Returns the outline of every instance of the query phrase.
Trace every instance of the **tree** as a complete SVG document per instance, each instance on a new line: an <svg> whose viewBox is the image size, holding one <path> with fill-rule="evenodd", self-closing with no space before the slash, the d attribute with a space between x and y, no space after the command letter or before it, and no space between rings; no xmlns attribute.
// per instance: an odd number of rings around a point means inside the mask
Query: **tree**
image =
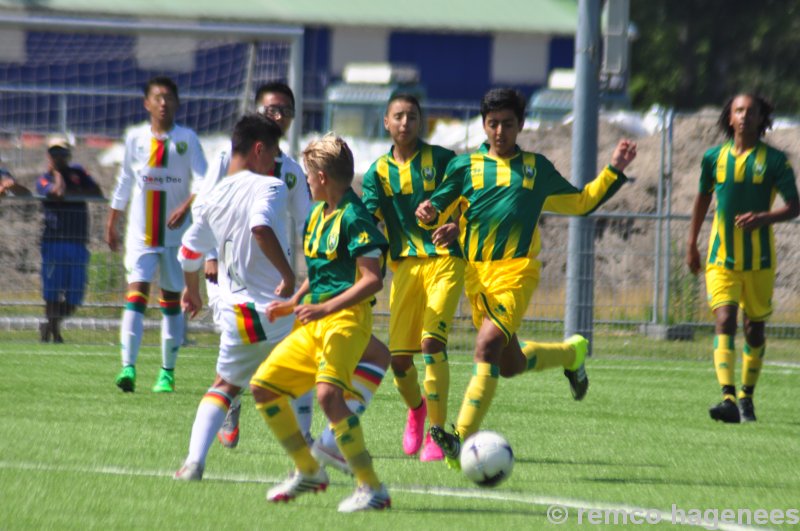
<svg viewBox="0 0 800 531"><path fill-rule="evenodd" d="M795 0L679 0L632 0L630 18L638 28L638 39L632 43L631 60L630 94L634 105L641 108L657 103L683 109L694 109L707 105L718 106L736 92L757 92L772 100L781 113L800 113L800 28L800 3Z"/></svg>

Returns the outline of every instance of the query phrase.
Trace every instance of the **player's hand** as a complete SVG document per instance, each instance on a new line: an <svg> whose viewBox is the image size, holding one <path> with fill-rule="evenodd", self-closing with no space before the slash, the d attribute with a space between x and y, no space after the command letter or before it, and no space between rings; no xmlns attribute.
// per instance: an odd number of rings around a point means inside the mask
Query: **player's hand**
<svg viewBox="0 0 800 531"><path fill-rule="evenodd" d="M205 261L204 273L205 279L214 284L218 284L218 259L210 259Z"/></svg>
<svg viewBox="0 0 800 531"><path fill-rule="evenodd" d="M192 293L188 289L184 288L181 299L181 306L184 313L188 313L191 318L194 318L198 313L202 307L202 300L199 293L196 292Z"/></svg>
<svg viewBox="0 0 800 531"><path fill-rule="evenodd" d="M266 311L267 318L270 323L274 322L278 318L290 315L294 311L295 307L294 303L291 301L273 301L267 306Z"/></svg>
<svg viewBox="0 0 800 531"><path fill-rule="evenodd" d="M187 204L186 206L182 205L175 209L170 215L167 222L168 229L176 229L180 227L183 223L189 211L189 207Z"/></svg>
<svg viewBox="0 0 800 531"><path fill-rule="evenodd" d="M304 324L320 319L326 316L330 313L326 308L324 303L322 304L302 304L297 306L294 310L295 315L300 322Z"/></svg>
<svg viewBox="0 0 800 531"><path fill-rule="evenodd" d="M433 206L429 200L424 200L417 208L415 214L418 219L424 223L429 224L435 220L438 214L437 210Z"/></svg>
<svg viewBox="0 0 800 531"><path fill-rule="evenodd" d="M445 224L434 231L432 235L432 242L438 246L448 246L456 240L459 234L459 227L454 223L450 222L450 223Z"/></svg>
<svg viewBox="0 0 800 531"><path fill-rule="evenodd" d="M611 159L611 165L619 171L624 171L627 167L636 157L637 144L631 140L625 139L621 139L615 149Z"/></svg>
<svg viewBox="0 0 800 531"><path fill-rule="evenodd" d="M697 246L690 244L687 249L686 263L689 269L692 274L696 275L700 272L701 268L701 262L699 252Z"/></svg>
<svg viewBox="0 0 800 531"><path fill-rule="evenodd" d="M761 213L753 212L747 212L747 213L736 215L734 219L736 226L748 231L754 230L767 224Z"/></svg>
<svg viewBox="0 0 800 531"><path fill-rule="evenodd" d="M283 278L275 290L275 294L280 297L284 298L288 298L294 293L295 289L295 279L293 275L291 278Z"/></svg>
<svg viewBox="0 0 800 531"><path fill-rule="evenodd" d="M109 247L112 252L116 252L119 248L119 238L118 233L114 225L107 225L106 230L105 240Z"/></svg>

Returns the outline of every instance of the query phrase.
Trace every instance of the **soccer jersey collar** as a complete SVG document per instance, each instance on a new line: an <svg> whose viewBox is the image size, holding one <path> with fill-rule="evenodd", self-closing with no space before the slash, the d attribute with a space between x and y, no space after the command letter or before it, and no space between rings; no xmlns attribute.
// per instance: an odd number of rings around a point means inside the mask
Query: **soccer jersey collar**
<svg viewBox="0 0 800 531"><path fill-rule="evenodd" d="M388 152L386 156L398 166L404 166L409 164L418 156L422 149L425 144L425 142L420 139L418 139L413 155L407 159L404 163L401 163L394 158L393 153L394 148L394 144L390 147Z"/></svg>
<svg viewBox="0 0 800 531"><path fill-rule="evenodd" d="M490 147L488 142L485 142L479 147L478 152L491 159L496 160L503 160L507 161L513 159L523 153L519 145L515 144L515 148L514 154L510 157L506 158L498 157L491 156L489 153Z"/></svg>

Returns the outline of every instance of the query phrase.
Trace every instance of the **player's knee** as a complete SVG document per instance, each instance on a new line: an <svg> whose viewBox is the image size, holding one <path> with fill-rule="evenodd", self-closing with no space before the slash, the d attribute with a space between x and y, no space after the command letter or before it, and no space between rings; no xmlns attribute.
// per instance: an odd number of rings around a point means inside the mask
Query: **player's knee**
<svg viewBox="0 0 800 531"><path fill-rule="evenodd" d="M437 339L430 337L426 337L428 338L423 339L421 345L422 351L425 353L436 353L444 351L446 347L445 343Z"/></svg>
<svg viewBox="0 0 800 531"><path fill-rule="evenodd" d="M331 384L321 383L317 385L317 400L321 408L328 418L335 417L337 412L341 410L343 405L346 409L343 390L341 388Z"/></svg>
<svg viewBox="0 0 800 531"><path fill-rule="evenodd" d="M276 399L280 396L272 391L271 391L255 385L251 384L250 387L251 392L256 403L265 403Z"/></svg>
<svg viewBox="0 0 800 531"><path fill-rule="evenodd" d="M384 369L389 366L392 359L391 353L383 342L372 336L363 355L362 356L361 361L373 364Z"/></svg>
<svg viewBox="0 0 800 531"><path fill-rule="evenodd" d="M413 365L413 359L411 355L396 355L391 357L391 367L394 372L405 372L409 370Z"/></svg>

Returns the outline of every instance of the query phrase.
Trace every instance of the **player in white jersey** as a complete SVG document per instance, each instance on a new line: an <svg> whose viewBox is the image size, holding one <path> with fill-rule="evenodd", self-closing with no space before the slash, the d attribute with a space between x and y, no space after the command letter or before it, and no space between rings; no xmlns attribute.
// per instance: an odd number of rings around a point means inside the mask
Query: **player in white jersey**
<svg viewBox="0 0 800 531"><path fill-rule="evenodd" d="M216 378L198 406L189 444L189 454L174 479L201 480L208 451L233 401L274 346L291 332L294 318L290 316L270 322L266 318L266 307L270 302L284 299L294 292L295 278L289 263L290 249L287 239L286 220L287 187L281 180L267 175L273 171L281 130L275 122L255 113L240 119L233 131L231 160L228 174L198 205L196 218L184 236L179 257L186 281L182 306L194 316L201 307L199 280L204 254L213 249L220 250L219 293L217 304L221 332Z"/></svg>
<svg viewBox="0 0 800 531"><path fill-rule="evenodd" d="M176 124L174 120L179 103L177 85L168 77L155 77L146 84L144 90L144 106L150 116L150 121L132 128L126 133L124 159L112 197L106 229L106 239L111 250L116 251L119 247L118 223L130 201L125 243L125 264L128 286L120 330L122 369L114 383L125 392L134 392L136 376L135 367L142 339L144 316L152 280L159 268L160 304L162 315L161 341L162 367L152 391L157 392L172 392L174 388L174 370L179 347L183 340L184 322L180 307L180 293L183 288L183 279L177 259L177 248L186 229L192 200L200 187L208 166L199 141L194 131Z"/></svg>
<svg viewBox="0 0 800 531"><path fill-rule="evenodd" d="M185 309L194 317L202 305L199 284L203 255L213 249L219 249L218 299L217 306L222 331L214 383L201 400L192 430L188 456L174 478L185 480L201 480L206 457L215 435L223 423L232 402L273 347L291 332L294 316L277 319L271 323L266 318L266 307L269 302L283 300L294 292L295 276L289 263L290 250L286 227L287 186L279 179L269 176L274 167L281 130L275 122L257 114L243 116L235 126L232 137L232 156L227 177L197 203L195 220L184 236L179 257L186 281L182 302Z"/></svg>

